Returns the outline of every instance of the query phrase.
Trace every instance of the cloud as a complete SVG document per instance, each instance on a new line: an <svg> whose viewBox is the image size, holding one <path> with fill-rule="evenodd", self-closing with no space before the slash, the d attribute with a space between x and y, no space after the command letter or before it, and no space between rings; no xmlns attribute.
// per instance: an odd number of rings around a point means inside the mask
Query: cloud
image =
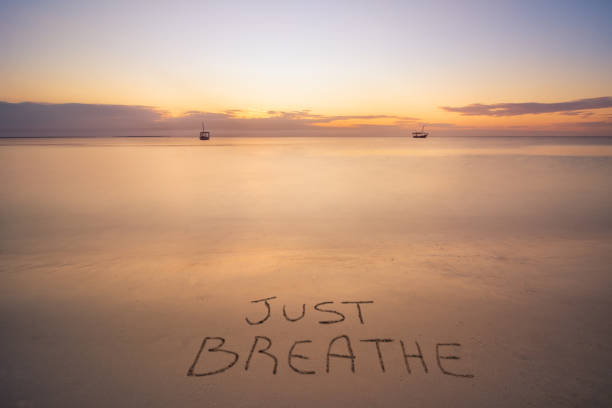
<svg viewBox="0 0 612 408"><path fill-rule="evenodd" d="M0 137L97 137L120 136L178 136L197 137L202 120L215 136L364 136L370 137L385 136L410 136L410 131L420 126L421 122L416 117L389 115L326 115L313 113L309 110L253 112L233 108L222 112L188 111L178 116L171 116L169 112L152 107L141 106L79 104L16 103L0 102ZM480 136L593 135L612 135L612 115L603 114L591 116L588 121L543 124L536 127L518 123L512 125L488 127L463 125L439 122L423 123L436 136ZM585 110L576 110L566 117L576 119L585 118Z"/></svg>
<svg viewBox="0 0 612 408"><path fill-rule="evenodd" d="M6 137L59 136L146 136L191 135L197 133L202 121L217 135L262 135L315 136L333 134L354 134L365 127L382 130L386 135L393 131L397 134L407 133L407 129L403 128L417 119L411 117L388 115L327 115L315 114L308 110L282 111L272 111L255 113L238 109L229 109L220 113L190 110L179 116L171 116L168 112L152 107L142 106L81 104L17 103L0 102L0 136ZM380 120L384 123L371 123Z"/></svg>
<svg viewBox="0 0 612 408"><path fill-rule="evenodd" d="M603 127L612 130L612 121L607 121L603 120L601 121L593 121L579 122L575 122L574 124L579 126L594 127Z"/></svg>
<svg viewBox="0 0 612 408"><path fill-rule="evenodd" d="M612 97L599 97L556 103L540 103L536 102L516 103L482 104L477 103L460 107L453 107L445 106L441 107L444 111L458 113L465 116L515 116L529 114L537 114L562 112L566 114L570 112L594 109L612 108Z"/></svg>
<svg viewBox="0 0 612 408"><path fill-rule="evenodd" d="M595 112L589 111L569 111L565 112L560 112L561 115L574 117L578 117L584 119L586 119L595 115Z"/></svg>
<svg viewBox="0 0 612 408"><path fill-rule="evenodd" d="M155 127L156 122L161 121L166 113L150 107L142 106L80 104L74 103L69 104L23 103L14 103L0 102L0 135L9 132L35 132L47 129L60 129L83 130L99 129L106 130L110 128L120 130L138 129Z"/></svg>

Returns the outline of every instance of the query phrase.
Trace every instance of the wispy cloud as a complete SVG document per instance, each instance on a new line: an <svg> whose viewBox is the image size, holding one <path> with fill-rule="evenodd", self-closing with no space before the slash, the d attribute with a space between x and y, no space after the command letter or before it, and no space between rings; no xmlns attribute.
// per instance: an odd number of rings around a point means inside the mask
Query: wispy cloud
<svg viewBox="0 0 612 408"><path fill-rule="evenodd" d="M121 135L180 135L196 132L202 121L217 134L260 134L281 132L285 135L322 135L333 132L347 133L358 131L366 126L380 129L382 134L406 132L405 127L415 123L417 118L389 115L326 115L316 114L308 110L253 112L237 109L231 109L218 113L192 110L175 117L163 110L144 106L77 104L15 103L0 102L0 136L88 136Z"/></svg>
<svg viewBox="0 0 612 408"><path fill-rule="evenodd" d="M575 122L574 124L579 126L594 127L603 127L612 130L612 120L603 120L599 121L593 121L579 122Z"/></svg>
<svg viewBox="0 0 612 408"><path fill-rule="evenodd" d="M327 115L315 114L308 110L281 111L269 110L264 115L252 119L283 119L302 122L305 124L324 124L333 122L348 121L367 121L385 119L395 123L405 123L417 121L419 118L394 115ZM243 110L234 109L224 111L224 113L233 118L237 118L242 119L249 118L249 115Z"/></svg>
<svg viewBox="0 0 612 408"><path fill-rule="evenodd" d="M177 116L170 115L169 112L152 107L141 106L79 104L14 103L0 102L0 137L113 136L196 136L202 121L217 136L409 136L410 130L420 127L420 120L414 117L390 115L327 115L314 113L309 110L255 112L237 109L228 110L221 112L189 111ZM560 122L531 126L522 123L500 126L473 126L469 124L460 125L446 122L423 123L437 136L495 136L572 135L612 135L612 117L605 114L592 115L586 120L588 110L561 111L568 118L582 121Z"/></svg>
<svg viewBox="0 0 612 408"><path fill-rule="evenodd" d="M591 111L568 111L564 112L560 112L560 114L567 116L575 116L583 118L587 118L594 115L595 113Z"/></svg>
<svg viewBox="0 0 612 408"><path fill-rule="evenodd" d="M465 116L515 116L529 114L538 114L562 112L566 114L569 112L608 108L612 108L612 97L599 97L597 98L589 98L557 103L542 103L536 102L514 103L482 104L477 103L459 107L444 106L440 108L446 111L458 113ZM583 114L586 112L579 112Z"/></svg>

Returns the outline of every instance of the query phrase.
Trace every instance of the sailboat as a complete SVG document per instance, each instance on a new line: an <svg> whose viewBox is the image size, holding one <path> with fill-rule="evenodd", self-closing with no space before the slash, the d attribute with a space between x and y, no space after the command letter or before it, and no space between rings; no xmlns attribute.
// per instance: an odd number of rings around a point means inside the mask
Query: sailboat
<svg viewBox="0 0 612 408"><path fill-rule="evenodd" d="M426 138L429 134L429 133L424 131L424 126L423 124L421 131L416 131L412 132L412 137L415 138Z"/></svg>
<svg viewBox="0 0 612 408"><path fill-rule="evenodd" d="M210 138L210 132L205 130L204 122L202 122L202 129L200 132L200 137L199 135L200 140L209 140Z"/></svg>

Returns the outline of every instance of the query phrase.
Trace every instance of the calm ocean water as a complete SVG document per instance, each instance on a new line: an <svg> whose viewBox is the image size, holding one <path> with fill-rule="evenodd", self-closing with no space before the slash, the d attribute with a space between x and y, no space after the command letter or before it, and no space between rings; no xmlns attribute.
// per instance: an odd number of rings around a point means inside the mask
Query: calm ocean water
<svg viewBox="0 0 612 408"><path fill-rule="evenodd" d="M321 401L338 406L405 406L408 400L416 406L598 406L611 402L609 367L612 363L610 315L612 304L612 138L431 138L424 140L385 138L220 138L205 142L187 138L0 139L0 258L0 319L3 329L0 351L0 393L9 406L109 406L123 404L154 406L310 406ZM338 325L319 325L309 310L303 322L284 322L279 311L283 303L297 313L301 304L371 298L366 325L350 319ZM214 377L186 377L186 373L204 336L222 336L241 356L236 368ZM354 337L357 371L354 375L339 361L336 373L325 374L325 354L330 338L342 334ZM451 369L476 375L471 379L458 379L439 371L434 354L435 342L462 343L462 359ZM245 372L244 363L255 334L270 337L279 356L279 373L274 376L264 356ZM421 342L430 372L407 373L397 347L399 339ZM297 362L318 372L314 376L300 376L287 367L287 349L297 339L312 339L311 359ZM245 324L244 315L257 312L249 301L277 295L270 323L255 329ZM381 374L372 344L359 344L358 338L396 338L388 350L387 372Z"/></svg>
<svg viewBox="0 0 612 408"><path fill-rule="evenodd" d="M275 233L280 228L293 235L311 239L328 238L327 229L346 230L348 236L340 239L366 239L373 234L392 232L421 239L427 235L452 234L485 238L490 234L593 234L610 232L611 221L612 138L431 138L426 140L347 138L224 138L203 142L191 138L0 139L1 170L4 175L2 222L12 234L1 236L3 248L27 248L12 233L37 245L56 245L65 240L45 240L42 234L70 234L65 237L82 242L80 234L91 233L94 238L121 224L126 227L121 236L133 234L140 239L152 239L149 231L192 231L198 234L210 227L232 232ZM222 236L208 236L218 243Z"/></svg>

